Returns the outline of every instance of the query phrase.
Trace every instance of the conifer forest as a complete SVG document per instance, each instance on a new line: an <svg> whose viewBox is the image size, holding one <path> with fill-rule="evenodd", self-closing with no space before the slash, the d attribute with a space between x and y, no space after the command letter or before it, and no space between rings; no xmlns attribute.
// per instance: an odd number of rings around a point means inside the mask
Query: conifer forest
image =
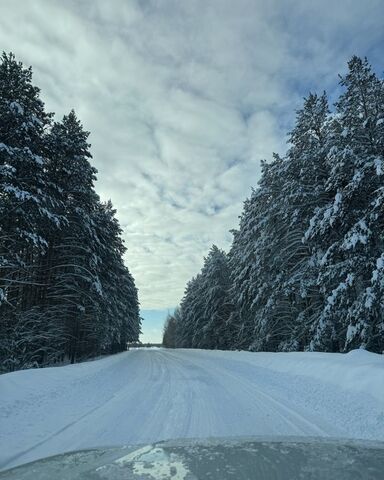
<svg viewBox="0 0 384 480"><path fill-rule="evenodd" d="M380 354L384 349L384 81L375 74L367 60L355 56L348 62L348 72L340 78L340 96L334 105L330 106L326 94L309 94L296 114L296 121L288 139L288 150L284 156L274 155L272 160L262 164L262 175L257 187L245 201L238 228L233 231L233 241L228 254L214 246L206 257L201 272L189 281L179 308L167 318L164 330L164 344L170 347L221 349L248 349L254 351L307 351L346 352L361 347Z"/></svg>
<svg viewBox="0 0 384 480"><path fill-rule="evenodd" d="M49 365L64 361L74 362L97 355L125 350L128 341L137 341L140 331L140 321L137 291L133 277L123 262L125 247L121 236L122 232L111 202L102 202L95 190L96 170L92 165L88 135L73 110L59 122L45 108L38 89L32 82L32 68L26 68L11 54L2 54L0 66L0 372Z"/></svg>

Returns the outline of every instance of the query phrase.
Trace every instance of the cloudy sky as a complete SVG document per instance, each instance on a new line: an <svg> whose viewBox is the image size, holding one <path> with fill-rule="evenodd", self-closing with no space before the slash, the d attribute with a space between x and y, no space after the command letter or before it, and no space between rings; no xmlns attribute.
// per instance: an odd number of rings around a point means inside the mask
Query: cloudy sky
<svg viewBox="0 0 384 480"><path fill-rule="evenodd" d="M89 132L95 164L99 171L96 189L103 199L111 199L117 208L127 247L126 262L136 280L144 319L144 340L159 340L164 315L180 301L187 280L200 270L203 257L213 242L226 250L231 240L230 229L236 227L243 202L257 182L260 172L260 159L270 159L272 151L285 152L286 133L292 125L295 110L309 91L327 90L332 99L337 91L337 73L343 73L350 55L367 56L378 72L382 72L384 1L380 0L294 0L0 0L0 49L14 52L20 61L33 66L35 83L41 88L48 110L56 112L58 118L74 107Z"/></svg>

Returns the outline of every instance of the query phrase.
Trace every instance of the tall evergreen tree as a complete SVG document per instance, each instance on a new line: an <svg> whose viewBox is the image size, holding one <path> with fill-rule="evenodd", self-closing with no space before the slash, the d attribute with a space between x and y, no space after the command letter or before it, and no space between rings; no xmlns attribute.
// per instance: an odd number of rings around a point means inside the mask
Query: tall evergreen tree
<svg viewBox="0 0 384 480"><path fill-rule="evenodd" d="M198 339L201 333L199 323L203 313L203 309L202 298L203 292L201 287L202 283L202 279L201 274L198 274L188 282L183 298L180 305L180 319L178 323L176 338L176 343L178 347L187 348L196 348Z"/></svg>
<svg viewBox="0 0 384 480"><path fill-rule="evenodd" d="M202 330L202 334L197 344L201 348L209 348L213 349L220 348L225 348L229 345L227 335L228 322L231 312L232 306L230 302L229 292L230 286L230 273L227 255L215 245L213 245L206 259L201 273L203 281L202 285L204 306L203 315L201 319L204 323Z"/></svg>
<svg viewBox="0 0 384 480"><path fill-rule="evenodd" d="M177 347L177 330L179 325L180 317L180 312L179 308L176 308L173 314L168 314L164 325L163 334L163 339L162 343L164 347L169 348L173 348Z"/></svg>
<svg viewBox="0 0 384 480"><path fill-rule="evenodd" d="M101 293L100 281L97 272L97 256L95 248L97 237L92 216L98 204L99 200L94 190L94 181L96 177L96 171L89 161L91 157L87 140L89 134L85 131L73 111L60 122L53 125L50 137L50 150L51 159L49 173L52 184L56 181L65 198L64 212L67 223L62 226L59 237L51 240L52 257L50 261L51 280L48 284L47 298L50 302L50 311L64 322L67 339L66 353L69 353L72 362L87 349L88 338L93 336L94 328L94 320L97 315L97 307Z"/></svg>
<svg viewBox="0 0 384 480"><path fill-rule="evenodd" d="M37 267L39 257L44 254L47 248L47 241L44 234L45 224L54 229L59 221L53 209L52 201L46 189L45 169L46 165L44 146L45 133L50 124L51 114L45 113L44 105L39 96L39 89L32 85L32 68L25 69L22 64L16 61L13 55L4 53L1 58L0 69L0 237L0 314L2 321L0 329L1 343L5 352L5 360L6 368L17 368L21 364L33 364L36 360L36 344L42 340L36 332L36 326L29 316L30 309L34 306L36 290L39 286L39 277Z"/></svg>
<svg viewBox="0 0 384 480"><path fill-rule="evenodd" d="M345 90L336 104L337 114L333 119L330 140L332 146L329 155L330 174L325 187L331 201L318 210L311 223L312 238L321 237L324 251L319 274L319 281L326 293L326 304L316 323L311 348L336 350L364 346L377 349L383 326L382 313L383 300L377 294L381 287L377 282L380 270L380 260L383 250L383 218L384 207L382 194L384 177L383 173L384 95L383 81L377 78L366 61L354 56L349 63L349 73L340 81Z"/></svg>
<svg viewBox="0 0 384 480"><path fill-rule="evenodd" d="M102 204L94 189L96 170L90 163L88 136L73 111L60 122L52 123L52 114L47 114L39 97L39 89L32 85L32 71L16 61L12 54L3 54L0 67L0 370L11 370L49 364L67 357L73 362L86 356L124 350L128 341L136 341L140 332L139 303L133 278L123 263L125 249L121 237L122 233L111 204Z"/></svg>
<svg viewBox="0 0 384 480"><path fill-rule="evenodd" d="M199 274L188 283L177 317L176 340L174 345L183 347L204 348L229 348L231 343L228 337L228 323L232 308L229 295L230 281L230 273L227 255L214 245L205 259L203 268ZM169 319L165 331L167 335L170 327L174 326Z"/></svg>

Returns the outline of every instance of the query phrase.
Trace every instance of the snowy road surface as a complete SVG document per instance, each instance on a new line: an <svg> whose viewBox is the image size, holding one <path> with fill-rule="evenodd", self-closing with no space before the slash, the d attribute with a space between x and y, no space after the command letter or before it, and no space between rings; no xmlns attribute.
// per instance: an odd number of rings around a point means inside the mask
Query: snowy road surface
<svg viewBox="0 0 384 480"><path fill-rule="evenodd" d="M171 438L252 435L296 435L349 437L384 440L384 356L357 350L346 355L317 353L262 353L153 349L149 350L134 350L99 360L70 366L16 372L0 376L0 468L9 467L49 455L88 447L146 443Z"/></svg>

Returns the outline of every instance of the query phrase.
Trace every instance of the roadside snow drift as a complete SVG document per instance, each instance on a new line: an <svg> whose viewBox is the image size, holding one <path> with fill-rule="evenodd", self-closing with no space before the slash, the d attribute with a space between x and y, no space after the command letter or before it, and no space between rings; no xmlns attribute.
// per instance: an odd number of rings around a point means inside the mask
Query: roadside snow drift
<svg viewBox="0 0 384 480"><path fill-rule="evenodd" d="M6 468L61 452L97 446L110 446L147 443L161 440L179 438L266 435L324 436L384 440L384 356L360 350L345 354L309 353L262 353L186 350L147 349L127 352L96 361L68 366L16 372L0 376L0 468Z"/></svg>

